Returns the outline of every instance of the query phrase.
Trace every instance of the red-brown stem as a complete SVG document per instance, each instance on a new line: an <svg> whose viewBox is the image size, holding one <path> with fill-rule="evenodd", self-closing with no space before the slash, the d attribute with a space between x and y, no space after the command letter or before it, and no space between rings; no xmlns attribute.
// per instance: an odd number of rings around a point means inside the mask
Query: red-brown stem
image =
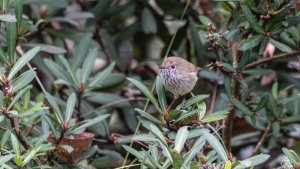
<svg viewBox="0 0 300 169"><path fill-rule="evenodd" d="M246 65L244 68L245 69L247 69L263 63L264 63L278 59L280 59L288 57L293 56L300 53L300 49L296 49L298 50L295 50L289 53L284 53L276 55L272 57L265 58L259 59L259 60Z"/></svg>
<svg viewBox="0 0 300 169"><path fill-rule="evenodd" d="M26 136L30 136L29 135L32 131L35 125L36 124L32 124L29 130L26 132Z"/></svg>
<svg viewBox="0 0 300 169"><path fill-rule="evenodd" d="M264 132L256 146L252 153L250 157L255 155L262 145L266 138L268 134L271 129L271 123L268 123L268 124L265 130L264 131Z"/></svg>

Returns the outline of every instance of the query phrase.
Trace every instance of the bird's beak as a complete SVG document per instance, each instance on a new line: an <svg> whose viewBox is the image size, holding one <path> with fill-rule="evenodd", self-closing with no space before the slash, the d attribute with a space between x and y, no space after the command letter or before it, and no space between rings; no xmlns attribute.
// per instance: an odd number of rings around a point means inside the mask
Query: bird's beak
<svg viewBox="0 0 300 169"><path fill-rule="evenodd" d="M167 68L163 66L159 66L159 69L165 69Z"/></svg>

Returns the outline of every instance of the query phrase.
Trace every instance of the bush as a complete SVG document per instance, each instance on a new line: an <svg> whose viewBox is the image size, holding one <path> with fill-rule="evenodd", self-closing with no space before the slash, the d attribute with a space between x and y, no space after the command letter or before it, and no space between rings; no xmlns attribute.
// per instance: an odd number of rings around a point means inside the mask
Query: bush
<svg viewBox="0 0 300 169"><path fill-rule="evenodd" d="M299 136L294 132L299 130L300 113L298 109L300 84L298 79L300 44L299 1L258 1L251 0L233 1L174 1L115 1L103 0L99 1L37 0L3 0L0 4L1 37L0 60L1 83L0 102L1 109L0 120L1 149L0 166L4 168L116 168L140 167L145 168L235 168L265 167L273 168L282 164L287 167L299 167L298 146ZM194 63L202 68L198 75L200 79L194 90L170 109L168 117L163 118L173 98L165 89L157 72L162 59L170 55L178 55ZM287 157L281 162L279 154Z"/></svg>

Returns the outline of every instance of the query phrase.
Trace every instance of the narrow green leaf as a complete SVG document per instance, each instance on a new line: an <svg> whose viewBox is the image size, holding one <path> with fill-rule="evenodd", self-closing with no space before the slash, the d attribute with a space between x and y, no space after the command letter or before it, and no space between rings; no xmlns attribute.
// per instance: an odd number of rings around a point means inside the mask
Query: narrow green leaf
<svg viewBox="0 0 300 169"><path fill-rule="evenodd" d="M225 76L224 86L226 93L229 97L230 99L232 97L233 93L233 89L231 85L231 78L229 76Z"/></svg>
<svg viewBox="0 0 300 169"><path fill-rule="evenodd" d="M82 125L79 125L81 126L75 128L71 133L74 133L78 131L82 130L95 124L99 123L103 120L109 117L111 115L107 114L105 114L100 116L99 116L93 119L91 119L87 122Z"/></svg>
<svg viewBox="0 0 300 169"><path fill-rule="evenodd" d="M163 85L161 80L162 80L160 76L157 76L156 81L156 88L157 94L161 109L162 110L164 111L167 107L167 102L165 94L165 89Z"/></svg>
<svg viewBox="0 0 300 169"><path fill-rule="evenodd" d="M246 51L246 50L256 47L261 41L264 37L265 36L258 34L260 35L254 35L250 37L250 38L246 40L246 39L243 40L239 43L238 50L242 51Z"/></svg>
<svg viewBox="0 0 300 169"><path fill-rule="evenodd" d="M76 102L76 95L77 94L73 93L68 97L66 108L65 117L65 127L69 128L68 127L69 123L71 118L74 111L75 106Z"/></svg>
<svg viewBox="0 0 300 169"><path fill-rule="evenodd" d="M242 161L240 161L238 165L233 168L236 169L245 169L251 167L253 167L257 165L261 164L266 161L270 158L270 155L264 154L260 154Z"/></svg>
<svg viewBox="0 0 300 169"><path fill-rule="evenodd" d="M0 50L0 61L8 66L10 66L9 60L7 59L6 55L2 49L1 47Z"/></svg>
<svg viewBox="0 0 300 169"><path fill-rule="evenodd" d="M6 37L8 52L10 63L13 63L15 59L15 55L16 39L17 34L16 29L16 23L7 23L5 24L6 32Z"/></svg>
<svg viewBox="0 0 300 169"><path fill-rule="evenodd" d="M10 135L11 135L11 131L9 130L7 130L7 132L6 130L2 136L1 141L1 147L0 148L4 148L2 147L6 145L4 144L6 144L8 140ZM0 162L1 164L1 159Z"/></svg>
<svg viewBox="0 0 300 169"><path fill-rule="evenodd" d="M27 52L22 56L18 59L18 60L14 65L11 70L8 76L8 80L10 81L18 71L24 67L40 50L40 47L36 47L32 49Z"/></svg>
<svg viewBox="0 0 300 169"><path fill-rule="evenodd" d="M210 96L208 95L198 95L193 97L189 99L188 99L183 108L185 109L186 108L196 103L202 102L202 101L208 97Z"/></svg>
<svg viewBox="0 0 300 169"><path fill-rule="evenodd" d="M156 20L153 15L151 11L147 8L144 8L142 11L141 17L142 19L142 27L143 31L145 34L149 34L153 33L153 34L157 32L157 25Z"/></svg>
<svg viewBox="0 0 300 169"><path fill-rule="evenodd" d="M75 77L74 73L70 66L68 62L65 58L64 56L60 55L58 57L66 69L68 74L71 78L74 85L74 86L78 86L78 81Z"/></svg>
<svg viewBox="0 0 300 169"><path fill-rule="evenodd" d="M281 122L284 123L291 123L300 122L300 114L296 114L298 115L295 115L288 117L283 118Z"/></svg>
<svg viewBox="0 0 300 169"><path fill-rule="evenodd" d="M59 123L62 124L64 123L64 119L63 118L62 113L56 101L55 102L55 98L47 92L46 91L45 96L46 98L51 107L53 108L54 112L55 115Z"/></svg>
<svg viewBox="0 0 300 169"><path fill-rule="evenodd" d="M10 155L5 155L0 157L0 166L1 166L16 156L13 154L8 154Z"/></svg>
<svg viewBox="0 0 300 169"><path fill-rule="evenodd" d="M98 50L99 49L95 48L91 51L90 51L87 57L83 63L81 77L81 81L83 84L87 84L86 83L91 73L93 66L93 65L98 54Z"/></svg>
<svg viewBox="0 0 300 169"><path fill-rule="evenodd" d="M262 55L266 48L268 43L268 40L264 38L261 42L259 51L259 55Z"/></svg>
<svg viewBox="0 0 300 169"><path fill-rule="evenodd" d="M250 111L248 107L244 106L241 102L236 99L232 98L231 101L237 109L244 113L245 114L249 116L252 116L254 114L251 110Z"/></svg>
<svg viewBox="0 0 300 169"><path fill-rule="evenodd" d="M22 0L14 0L14 9L17 21L17 29L19 32L20 28L21 24L22 24L22 20L23 8Z"/></svg>
<svg viewBox="0 0 300 169"><path fill-rule="evenodd" d="M8 110L10 110L15 104L23 95L26 91L32 88L32 86L30 85L26 87L17 93L17 94L13 99L9 105L7 109Z"/></svg>
<svg viewBox="0 0 300 169"><path fill-rule="evenodd" d="M201 109L195 109L187 113L183 113L180 117L175 120L174 123L175 124L182 120L186 119L186 118L195 114L201 111Z"/></svg>
<svg viewBox="0 0 300 169"><path fill-rule="evenodd" d="M159 125L162 125L163 127L164 123L159 120L148 113L140 109L136 108L135 110L143 117Z"/></svg>
<svg viewBox="0 0 300 169"><path fill-rule="evenodd" d="M263 95L259 102L255 110L256 111L258 111L265 107L268 103L269 102L269 98L268 95L264 95L264 97Z"/></svg>
<svg viewBox="0 0 300 169"><path fill-rule="evenodd" d="M63 79L65 81L69 84L71 84L71 80L68 76L67 73L61 66L54 62L48 59L44 59L44 62L46 66L55 77L59 79Z"/></svg>
<svg viewBox="0 0 300 169"><path fill-rule="evenodd" d="M262 34L263 35L265 34L264 30L262 28L255 19L255 17L251 12L247 5L248 4L242 3L241 6L242 10L244 14L244 15L249 23L251 27L252 28L258 33Z"/></svg>
<svg viewBox="0 0 300 169"><path fill-rule="evenodd" d="M232 167L232 162L230 160L226 162L224 169L231 169Z"/></svg>
<svg viewBox="0 0 300 169"><path fill-rule="evenodd" d="M273 113L275 117L279 117L281 115L281 111L280 111L278 106L274 98L270 95L269 96L269 101L271 105L272 113Z"/></svg>
<svg viewBox="0 0 300 169"><path fill-rule="evenodd" d="M127 80L128 80L132 83L144 93L144 94L151 102L158 110L159 108L159 106L156 99L155 98L152 94L150 90L143 84L137 80L131 78L127 78Z"/></svg>
<svg viewBox="0 0 300 169"><path fill-rule="evenodd" d="M213 23L211 19L203 15L199 16L199 19L202 23L203 24L206 26L208 26L208 24L212 24L213 28L216 29L216 27L214 23Z"/></svg>
<svg viewBox="0 0 300 169"><path fill-rule="evenodd" d="M291 51L292 53L292 49L288 46L282 43L271 38L270 37L269 42L275 46L275 47L284 52L290 53Z"/></svg>
<svg viewBox="0 0 300 169"><path fill-rule="evenodd" d="M247 69L249 70L244 70L243 69L242 74L249 74L260 75L264 75L272 73L272 71L271 70L263 69Z"/></svg>
<svg viewBox="0 0 300 169"><path fill-rule="evenodd" d="M65 54L67 51L63 48L60 47L47 44L39 43L30 43L28 44L22 44L22 46L28 47L32 47L39 46L41 47L41 51L52 54Z"/></svg>
<svg viewBox="0 0 300 169"><path fill-rule="evenodd" d="M89 84L88 83L89 88L92 88L101 86L101 85L106 78L107 78L114 68L115 66L115 62L112 62L107 68L102 71L98 73L97 74Z"/></svg>
<svg viewBox="0 0 300 169"><path fill-rule="evenodd" d="M220 120L225 118L226 117L228 116L226 115L230 113L230 109L226 109L228 110L224 110L212 113L206 116L202 119L202 121L207 123Z"/></svg>
<svg viewBox="0 0 300 169"><path fill-rule="evenodd" d="M16 155L16 157L20 157L20 149L18 140L14 134L12 132L11 134L11 141L14 152Z"/></svg>
<svg viewBox="0 0 300 169"><path fill-rule="evenodd" d="M183 166L187 167L188 168L190 167L186 165L189 164L196 155L201 150L205 144L206 141L204 136L202 136L198 138L196 142L195 142L193 146L190 150L185 156L184 159L185 159L182 165Z"/></svg>
<svg viewBox="0 0 300 169"><path fill-rule="evenodd" d="M0 14L0 21L6 22L13 23L17 22L15 15L9 14Z"/></svg>
<svg viewBox="0 0 300 169"><path fill-rule="evenodd" d="M175 145L173 150L178 153L180 153L185 144L186 141L189 133L188 128L188 126L184 126L180 128L177 132L175 140Z"/></svg>
<svg viewBox="0 0 300 169"><path fill-rule="evenodd" d="M236 73L237 72L235 68L230 64L226 63L223 63L222 66L226 71Z"/></svg>
<svg viewBox="0 0 300 169"><path fill-rule="evenodd" d="M228 157L226 152L224 148L217 138L213 135L207 131L205 130L203 130L203 134L205 137L207 141L218 154L224 163L226 163L227 160L228 162Z"/></svg>
<svg viewBox="0 0 300 169"><path fill-rule="evenodd" d="M272 86L271 92L274 99L275 98L276 99L278 95L278 82L275 82Z"/></svg>
<svg viewBox="0 0 300 169"><path fill-rule="evenodd" d="M299 163L299 156L292 150L290 150L286 148L282 148L282 150L288 159L291 164L296 165Z"/></svg>
<svg viewBox="0 0 300 169"><path fill-rule="evenodd" d="M23 88L27 85L35 78L36 74L37 73L33 70L35 69L31 69L27 71L22 74L12 82L12 93L14 93Z"/></svg>
<svg viewBox="0 0 300 169"><path fill-rule="evenodd" d="M31 149L31 150L26 156L24 159L22 167L23 166L25 166L28 162L34 158L36 154L40 151L40 147L38 147Z"/></svg>
<svg viewBox="0 0 300 169"><path fill-rule="evenodd" d="M90 33L86 33L88 34L85 34L79 42L79 43L76 48L74 53L74 57L72 59L71 69L74 71L79 68L80 62L81 64L83 60L86 56L86 54L89 48L92 36L92 34Z"/></svg>

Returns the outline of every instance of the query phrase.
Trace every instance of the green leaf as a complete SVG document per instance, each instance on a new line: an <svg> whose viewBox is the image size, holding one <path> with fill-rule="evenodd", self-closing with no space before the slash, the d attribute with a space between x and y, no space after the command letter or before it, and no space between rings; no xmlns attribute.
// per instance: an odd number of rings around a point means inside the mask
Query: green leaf
<svg viewBox="0 0 300 169"><path fill-rule="evenodd" d="M189 135L188 126L184 126L180 128L177 132L175 140L175 145L173 150L178 153L180 153L185 144L185 143L187 139L188 133Z"/></svg>
<svg viewBox="0 0 300 169"><path fill-rule="evenodd" d="M193 146L185 156L184 159L185 159L183 164L182 165L188 168L190 167L186 165L189 164L196 155L197 154L198 154L201 149L202 149L206 142L205 138L206 137L202 136L197 139L197 140L193 145Z"/></svg>
<svg viewBox="0 0 300 169"><path fill-rule="evenodd" d="M23 4L30 5L34 5L32 4L39 5L44 4L50 6L50 7L63 8L68 6L68 2L65 0L54 0L56 1L50 0L23 0Z"/></svg>
<svg viewBox="0 0 300 169"><path fill-rule="evenodd" d="M269 101L271 105L271 107L272 113L276 116L274 117L279 117L281 115L281 111L280 111L278 106L274 98L270 95L269 96Z"/></svg>
<svg viewBox="0 0 300 169"><path fill-rule="evenodd" d="M140 109L136 108L135 110L143 117L159 125L162 125L163 127L164 123L159 120L148 113Z"/></svg>
<svg viewBox="0 0 300 169"><path fill-rule="evenodd" d="M256 111L258 111L265 107L268 103L269 102L269 98L268 95L264 95L260 100L255 110Z"/></svg>
<svg viewBox="0 0 300 169"><path fill-rule="evenodd" d="M245 114L249 116L252 116L254 114L251 110L250 111L248 107L244 106L241 102L236 99L232 98L231 101L237 109L244 113Z"/></svg>
<svg viewBox="0 0 300 169"><path fill-rule="evenodd" d="M261 42L259 51L259 55L262 55L266 48L268 43L268 40L264 38Z"/></svg>
<svg viewBox="0 0 300 169"><path fill-rule="evenodd" d="M79 43L76 48L74 54L74 56L71 61L72 61L71 68L74 71L79 68L80 63L82 63L83 59L86 58L86 54L89 48L92 36L92 34L90 33L86 33L88 34L85 34L79 42Z"/></svg>
<svg viewBox="0 0 300 169"><path fill-rule="evenodd" d="M167 107L167 102L165 94L165 89L163 85L162 86L162 81L160 80L162 80L160 76L157 76L156 81L156 88L157 94L161 109L162 110L164 111Z"/></svg>
<svg viewBox="0 0 300 169"><path fill-rule="evenodd" d="M9 14L0 14L0 21L6 22L13 23L17 22L15 15Z"/></svg>
<svg viewBox="0 0 300 169"><path fill-rule="evenodd" d="M19 32L22 22L23 7L22 0L14 0L14 9L16 17L17 23L17 29Z"/></svg>
<svg viewBox="0 0 300 169"><path fill-rule="evenodd" d="M257 165L261 164L269 159L270 155L264 154L260 154L242 161L241 162L240 160L238 165L233 168L236 169L245 169L251 167L253 167Z"/></svg>
<svg viewBox="0 0 300 169"><path fill-rule="evenodd" d="M192 105L196 103L200 103L201 102L208 97L210 96L208 95L198 95L193 97L189 99L188 99L183 108L185 108L183 109L187 108Z"/></svg>
<svg viewBox="0 0 300 169"><path fill-rule="evenodd" d="M56 101L55 102L55 98L47 92L46 91L45 96L46 98L51 107L53 108L54 112L55 115L58 121L61 125L64 123L64 119L63 118L62 113Z"/></svg>
<svg viewBox="0 0 300 169"><path fill-rule="evenodd" d="M11 135L11 131L9 130L7 130L7 132L6 130L2 136L1 141L1 147L0 148L3 148L3 145L4 147L7 142L10 135ZM1 165L1 161L0 159L0 163Z"/></svg>
<svg viewBox="0 0 300 169"><path fill-rule="evenodd" d="M296 114L298 115L289 116L291 117L286 117L281 120L282 123L292 123L299 122L300 120L300 114Z"/></svg>
<svg viewBox="0 0 300 169"><path fill-rule="evenodd" d="M226 115L230 113L230 109L226 109L228 110L224 110L216 112L215 112L206 116L201 120L204 122L209 123L211 122L220 120L225 118L226 117L228 116Z"/></svg>
<svg viewBox="0 0 300 169"><path fill-rule="evenodd" d="M257 33L264 35L265 33L261 26L258 23L255 19L255 17L251 12L247 5L248 4L242 3L241 6L243 12L245 17L246 17L246 19L250 25L252 29L253 28Z"/></svg>
<svg viewBox="0 0 300 169"><path fill-rule="evenodd" d="M155 19L152 13L148 8L144 8L142 11L141 15L142 21L142 27L143 31L145 34L149 34L153 33L153 34L157 32L157 24Z"/></svg>
<svg viewBox="0 0 300 169"><path fill-rule="evenodd" d="M131 78L127 78L127 80L128 80L132 83L144 93L144 94L157 109L159 109L159 106L156 99L155 98L152 94L150 90L143 84L137 80Z"/></svg>
<svg viewBox="0 0 300 169"><path fill-rule="evenodd" d="M12 132L11 134L11 141L14 152L16 155L16 157L20 157L20 149L18 140L14 134Z"/></svg>
<svg viewBox="0 0 300 169"><path fill-rule="evenodd" d="M93 66L93 65L98 54L98 50L99 49L95 48L91 51L90 51L87 57L83 63L81 77L81 81L83 84L87 84L86 83L91 73Z"/></svg>
<svg viewBox="0 0 300 169"><path fill-rule="evenodd" d="M294 165L298 165L300 161L299 158L299 156L292 150L290 150L286 148L282 148L282 150L287 157L290 163Z"/></svg>
<svg viewBox="0 0 300 169"><path fill-rule="evenodd" d="M27 85L35 78L36 74L36 72L32 69L31 69L27 71L22 74L12 82L12 93L14 93L23 88Z"/></svg>
<svg viewBox="0 0 300 169"><path fill-rule="evenodd" d="M101 85L106 78L107 80L107 78L114 68L115 66L115 62L112 62L109 66L102 71L98 73L97 74L93 79L88 85L89 88L93 88L96 87L101 86Z"/></svg>
<svg viewBox="0 0 300 169"><path fill-rule="evenodd" d="M186 119L186 118L195 114L201 111L201 109L195 109L187 113L184 113L174 121L174 125L175 124L182 120Z"/></svg>
<svg viewBox="0 0 300 169"><path fill-rule="evenodd" d="M238 50L243 51L245 51L252 48L256 47L261 41L264 37L263 35L254 35L249 38L250 39L245 40L245 39L240 42L238 48Z"/></svg>
<svg viewBox="0 0 300 169"><path fill-rule="evenodd" d="M278 122L276 121L277 122L273 122L272 125L272 132L275 137L278 136L278 135L280 131L280 126Z"/></svg>
<svg viewBox="0 0 300 169"><path fill-rule="evenodd" d="M272 87L271 91L273 92L271 92L274 99L275 98L276 99L278 95L278 82L275 82L272 86Z"/></svg>
<svg viewBox="0 0 300 169"><path fill-rule="evenodd" d="M231 85L231 78L229 76L225 76L224 86L226 93L229 97L230 99L232 97L233 93L233 89Z"/></svg>
<svg viewBox="0 0 300 169"><path fill-rule="evenodd" d="M111 115L107 114L104 114L104 115L99 116L93 119L88 120L88 122L87 122L82 125L79 125L81 126L75 128L72 132L73 133L84 129L98 123L107 118Z"/></svg>
<svg viewBox="0 0 300 169"><path fill-rule="evenodd" d="M17 93L17 94L10 103L7 109L8 110L10 110L15 104L23 95L26 91L32 88L32 86L30 85L26 87Z"/></svg>
<svg viewBox="0 0 300 169"><path fill-rule="evenodd" d="M74 73L70 66L68 62L65 58L64 56L60 55L58 57L66 69L68 74L71 78L75 87L76 86L78 85L78 81L75 77Z"/></svg>
<svg viewBox="0 0 300 169"><path fill-rule="evenodd" d="M223 63L222 65L224 69L225 67L225 70L231 72L236 73L237 72L235 68L230 64L226 63Z"/></svg>
<svg viewBox="0 0 300 169"><path fill-rule="evenodd" d="M15 157L15 155L13 154L8 154L10 155L5 155L0 157L0 166L1 166L7 162L8 161Z"/></svg>
<svg viewBox="0 0 300 169"><path fill-rule="evenodd" d="M290 53L291 51L292 53L292 49L288 46L282 43L271 38L270 37L269 42L275 46L275 47L284 52Z"/></svg>
<svg viewBox="0 0 300 169"><path fill-rule="evenodd" d="M65 81L69 84L71 84L71 80L68 76L64 69L61 66L54 62L48 59L44 59L44 62L46 66L55 77L59 79L63 79Z"/></svg>
<svg viewBox="0 0 300 169"><path fill-rule="evenodd" d="M201 15L200 17L199 15L199 20L206 26L208 26L208 24L212 24L213 28L216 29L216 27L214 23L213 23L211 19L203 15Z"/></svg>
<svg viewBox="0 0 300 169"><path fill-rule="evenodd" d="M7 43L8 53L10 59L10 63L13 63L15 59L15 55L16 39L17 34L16 29L16 23L7 23L5 24L6 32L6 39Z"/></svg>
<svg viewBox="0 0 300 169"><path fill-rule="evenodd" d="M39 46L41 47L41 51L52 54L65 54L67 51L63 48L51 45L40 43L31 43L27 44L22 44L22 46L28 47L32 47Z"/></svg>
<svg viewBox="0 0 300 169"><path fill-rule="evenodd" d="M228 161L227 153L226 152L224 148L217 138L213 135L207 131L205 130L203 130L203 134L205 137L207 141L218 154L221 159L225 164L227 160Z"/></svg>
<svg viewBox="0 0 300 169"><path fill-rule="evenodd" d="M7 59L6 55L2 49L1 47L0 50L0 61L8 66L10 66L9 60Z"/></svg>
<svg viewBox="0 0 300 169"><path fill-rule="evenodd" d="M22 167L23 166L25 166L28 162L34 158L36 154L40 151L40 147L36 147L36 148L31 149L31 151L26 155L24 159Z"/></svg>
<svg viewBox="0 0 300 169"><path fill-rule="evenodd" d="M65 117L65 126L67 129L71 118L74 111L76 100L76 95L77 94L73 93L68 97L66 108Z"/></svg>
<svg viewBox="0 0 300 169"><path fill-rule="evenodd" d="M188 18L189 25L188 25L190 30L192 42L194 43L190 43L194 45L194 49L195 57L197 60L198 64L202 65L204 63L205 59L204 53L202 51L206 50L205 49L203 43L204 42L201 42L199 35L199 30L195 27L197 26L194 20L190 15Z"/></svg>
<svg viewBox="0 0 300 169"><path fill-rule="evenodd" d="M22 56L18 59L18 60L14 65L11 70L8 76L8 79L9 81L12 80L12 79L16 73L26 65L40 50L40 47L36 47L32 49L27 52Z"/></svg>
<svg viewBox="0 0 300 169"><path fill-rule="evenodd" d="M249 70L244 70L243 69L242 74L249 74L260 75L264 75L272 73L272 71L271 70L263 69L247 69Z"/></svg>

